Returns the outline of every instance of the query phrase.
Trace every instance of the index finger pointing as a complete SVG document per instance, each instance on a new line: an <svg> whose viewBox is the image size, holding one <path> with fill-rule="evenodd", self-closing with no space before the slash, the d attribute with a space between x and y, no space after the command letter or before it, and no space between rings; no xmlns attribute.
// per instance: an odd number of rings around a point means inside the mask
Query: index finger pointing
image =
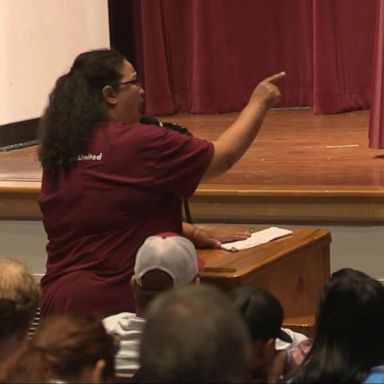
<svg viewBox="0 0 384 384"><path fill-rule="evenodd" d="M274 83L280 80L281 79L286 76L286 72L283 71L268 77L263 81L265 81L269 82Z"/></svg>

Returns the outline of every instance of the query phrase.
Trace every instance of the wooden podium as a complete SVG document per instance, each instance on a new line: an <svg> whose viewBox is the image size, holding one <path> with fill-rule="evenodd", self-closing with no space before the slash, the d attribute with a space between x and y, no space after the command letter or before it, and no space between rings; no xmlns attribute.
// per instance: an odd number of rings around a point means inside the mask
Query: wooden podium
<svg viewBox="0 0 384 384"><path fill-rule="evenodd" d="M254 285L268 289L277 296L284 308L285 318L312 318L316 312L320 293L324 283L330 277L330 250L331 236L328 230L322 229L303 229L293 229L293 234L246 250L231 252L224 250L198 250L198 254L205 262L205 267L199 273L201 281L212 283L227 291L235 287L245 285ZM260 230L266 227L255 229Z"/></svg>

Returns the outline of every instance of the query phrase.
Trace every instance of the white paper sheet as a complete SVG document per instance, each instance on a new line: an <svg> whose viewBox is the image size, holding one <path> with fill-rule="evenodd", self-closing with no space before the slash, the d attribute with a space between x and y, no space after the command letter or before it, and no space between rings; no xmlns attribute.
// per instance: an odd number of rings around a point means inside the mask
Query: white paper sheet
<svg viewBox="0 0 384 384"><path fill-rule="evenodd" d="M240 240L232 242L222 244L221 247L223 249L234 252L241 250L247 249L258 245L266 243L272 240L292 234L292 231L290 230L277 227L270 227L260 231L255 232L248 238L244 240Z"/></svg>

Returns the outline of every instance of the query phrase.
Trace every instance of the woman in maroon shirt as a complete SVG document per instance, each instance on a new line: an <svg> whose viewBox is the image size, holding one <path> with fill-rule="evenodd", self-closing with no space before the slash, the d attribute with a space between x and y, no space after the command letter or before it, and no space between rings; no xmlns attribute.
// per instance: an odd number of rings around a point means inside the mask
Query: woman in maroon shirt
<svg viewBox="0 0 384 384"><path fill-rule="evenodd" d="M49 99L49 104L42 118L39 158L43 168L42 188L39 201L48 238L46 273L41 282L42 292L41 315L56 312L81 311L104 317L115 313L134 310L134 302L129 284L132 273L136 251L148 236L163 232L174 232L182 234L192 240L197 247L218 247L221 241L244 238L245 233L231 234L223 238L182 221L181 200L191 196L200 182L219 175L227 170L243 155L254 139L268 109L276 103L281 94L274 82L283 77L284 73L277 74L260 82L253 92L247 105L232 125L214 142L187 136L162 127L140 124L144 93L134 68L121 54L113 50L106 49L86 52L77 57L68 73L58 79Z"/></svg>

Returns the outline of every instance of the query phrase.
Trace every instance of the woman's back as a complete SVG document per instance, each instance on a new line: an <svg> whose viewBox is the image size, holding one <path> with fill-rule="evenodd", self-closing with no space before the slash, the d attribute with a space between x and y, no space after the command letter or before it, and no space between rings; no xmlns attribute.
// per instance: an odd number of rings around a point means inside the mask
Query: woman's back
<svg viewBox="0 0 384 384"><path fill-rule="evenodd" d="M83 311L103 317L124 311L134 311L134 303L129 284L137 250L148 236L162 232L173 232L182 234L181 197L188 197L193 193L212 154L212 147L209 143L158 127L136 124L129 125L114 122L99 125L90 143L69 172L60 172L54 175L46 171L43 176L42 190L39 200L46 232L49 238L47 272L42 281L42 316L54 312ZM94 297L87 297L87 291L83 292L82 285L92 287Z"/></svg>
<svg viewBox="0 0 384 384"><path fill-rule="evenodd" d="M41 121L39 156L43 169L42 189L39 201L48 238L47 252L48 256L47 271L41 283L42 293L41 316L56 312L83 311L104 317L121 312L134 310L134 302L129 283L137 250L148 236L163 232L173 232L184 235L199 246L220 247L220 240L207 232L182 222L182 199L190 197L201 181L218 176L226 171L241 158L259 131L266 112L280 99L280 92L275 83L285 76L284 72L270 76L259 83L251 94L249 101L237 119L212 143L153 125L140 124L144 101L144 91L133 65L121 54L113 50L102 49L85 52L77 56L70 70L58 79L49 97L49 102Z"/></svg>

